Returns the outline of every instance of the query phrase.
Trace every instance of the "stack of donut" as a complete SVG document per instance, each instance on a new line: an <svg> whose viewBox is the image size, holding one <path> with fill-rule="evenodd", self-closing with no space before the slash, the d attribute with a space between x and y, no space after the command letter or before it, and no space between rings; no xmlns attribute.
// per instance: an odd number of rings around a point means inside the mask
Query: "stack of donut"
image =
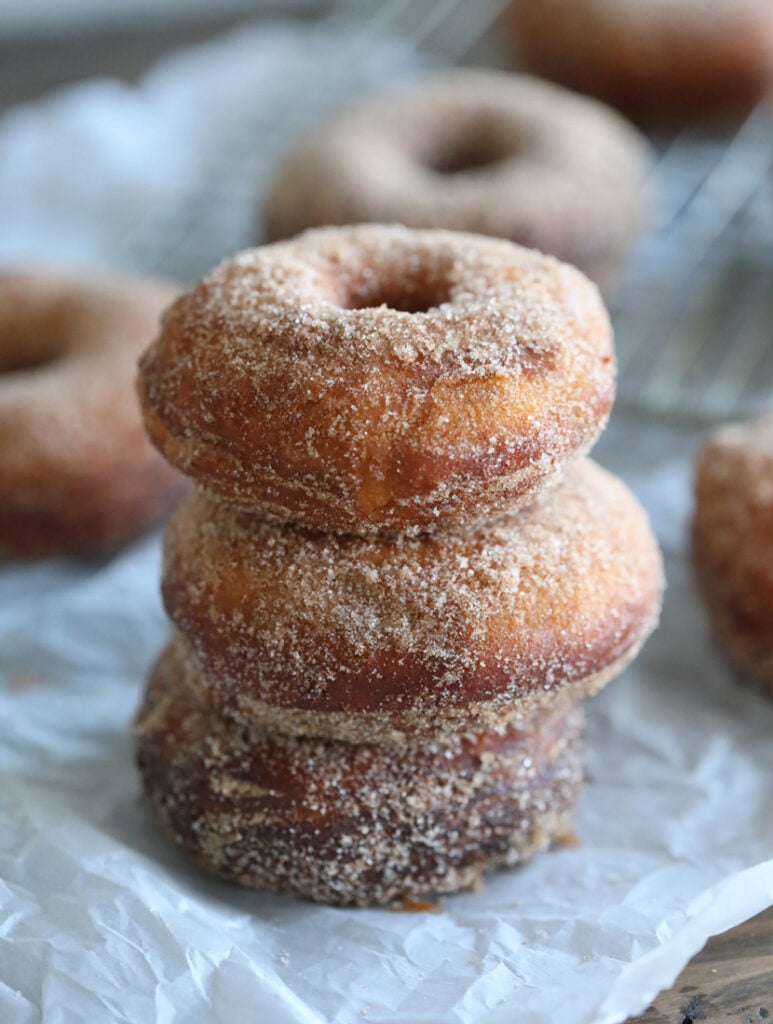
<svg viewBox="0 0 773 1024"><path fill-rule="evenodd" d="M199 485L173 517L166 534L162 593L176 632L153 672L137 724L138 759L146 791L172 835L208 869L250 887L277 890L335 904L383 903L472 886L486 869L517 863L569 831L583 773L581 698L600 690L635 654L657 619L662 587L662 564L645 515L622 484L584 457L607 421L615 386L611 329L596 287L572 267L509 242L460 233L371 226L323 229L242 254L221 266L171 307L159 338L142 359L139 386L148 432L164 456Z"/></svg>

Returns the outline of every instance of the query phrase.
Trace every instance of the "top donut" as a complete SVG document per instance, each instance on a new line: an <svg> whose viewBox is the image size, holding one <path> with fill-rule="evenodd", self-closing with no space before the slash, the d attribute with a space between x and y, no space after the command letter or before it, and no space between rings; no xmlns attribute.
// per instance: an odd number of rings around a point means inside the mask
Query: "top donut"
<svg viewBox="0 0 773 1024"><path fill-rule="evenodd" d="M166 458L216 496L232 505L317 529L365 534L379 532L417 533L494 518L529 501L575 457L588 451L606 422L613 401L615 368L610 323L596 287L574 268L512 243L461 233L366 225L311 231L294 240L244 252L225 263L172 305L163 322L161 335L141 360L139 390L149 434Z"/></svg>
<svg viewBox="0 0 773 1024"><path fill-rule="evenodd" d="M597 281L612 277L645 218L647 203L642 185L649 168L649 149L643 138L616 113L596 102L527 76L481 70L459 70L437 75L365 100L332 118L302 142L286 159L267 198L264 220L268 240L284 238L311 227L369 222L400 223L416 228L446 228L505 238L554 255L575 265Z"/></svg>

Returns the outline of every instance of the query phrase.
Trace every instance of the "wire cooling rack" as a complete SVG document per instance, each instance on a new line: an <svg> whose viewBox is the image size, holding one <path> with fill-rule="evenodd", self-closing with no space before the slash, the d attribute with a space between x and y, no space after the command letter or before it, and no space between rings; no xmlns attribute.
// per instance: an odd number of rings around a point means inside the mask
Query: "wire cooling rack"
<svg viewBox="0 0 773 1024"><path fill-rule="evenodd" d="M619 401L655 414L692 417L709 421L750 414L773 401L773 121L770 110L760 107L731 136L709 136L689 128L668 141L654 140L659 154L652 176L654 219L611 300L620 364ZM194 174L187 194L172 211L135 226L125 243L131 264L189 281L229 253L255 241L256 210L279 157L295 136L322 114L351 98L356 67L367 61L374 40L389 37L443 65L461 62L484 40L496 42L496 25L504 0L338 0L319 26L341 44L316 56L321 65L310 69L311 81L283 82L277 102L260 103L249 123L239 122Z"/></svg>
<svg viewBox="0 0 773 1024"><path fill-rule="evenodd" d="M302 75L277 78L249 113L219 131L219 144L199 161L186 185L176 189L174 202L164 209L154 209L132 226L116 256L118 264L184 281L194 280L227 255L259 240L258 209L279 159L294 140L321 117L352 98L368 77L365 67L371 59L375 41L394 40L396 66L402 55L421 53L426 64L443 66L458 62L482 38L500 15L504 0L404 0L337 0L317 25ZM395 77L405 73L405 67L395 67Z"/></svg>
<svg viewBox="0 0 773 1024"><path fill-rule="evenodd" d="M621 399L657 413L670 413L712 420L750 414L773 402L773 122L770 109L759 107L730 138L709 138L687 129L666 146L654 170L652 183L657 211L653 227L642 242L612 307L619 356Z"/></svg>

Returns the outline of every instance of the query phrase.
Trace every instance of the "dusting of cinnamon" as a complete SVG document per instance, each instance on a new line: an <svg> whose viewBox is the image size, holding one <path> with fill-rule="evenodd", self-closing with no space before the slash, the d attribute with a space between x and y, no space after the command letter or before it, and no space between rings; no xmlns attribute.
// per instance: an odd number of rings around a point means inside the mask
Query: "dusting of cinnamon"
<svg viewBox="0 0 773 1024"><path fill-rule="evenodd" d="M615 368L610 323L596 287L575 269L509 242L456 233L370 225L313 231L291 241L241 253L211 273L168 311L160 337L142 359L139 386L148 432L165 456L215 496L235 506L313 528L360 533L388 532L417 533L490 519L527 503L595 440L606 422L614 393Z"/></svg>
<svg viewBox="0 0 773 1024"><path fill-rule="evenodd" d="M520 862L568 836L584 774L582 697L601 689L634 655L656 622L663 570L646 518L626 487L582 456L606 421L615 381L610 326L595 288L571 267L504 242L463 235L373 226L314 232L289 243L241 254L217 270L170 310L159 340L143 360L139 387L148 428L162 451L203 486L175 514L165 538L163 594L177 631L154 669L136 727L138 760L146 792L175 841L210 871L241 884L340 905L396 905L401 910L439 912L426 896L478 887L484 872Z"/></svg>

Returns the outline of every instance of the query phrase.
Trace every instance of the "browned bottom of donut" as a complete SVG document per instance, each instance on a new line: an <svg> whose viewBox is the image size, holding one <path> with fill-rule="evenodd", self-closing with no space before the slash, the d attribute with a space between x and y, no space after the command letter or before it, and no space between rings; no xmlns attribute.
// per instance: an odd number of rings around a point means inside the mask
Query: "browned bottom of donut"
<svg viewBox="0 0 773 1024"><path fill-rule="evenodd" d="M16 494L0 500L0 554L20 559L31 559L106 549L122 544L165 519L190 487L185 478L152 452L144 466L97 478L85 476L69 485L57 484L57 492L43 505L38 498L28 504Z"/></svg>
<svg viewBox="0 0 773 1024"><path fill-rule="evenodd" d="M474 885L485 871L522 861L570 830L573 809L583 780L582 712L578 706L539 711L529 720L498 735L484 734L447 747L392 749L237 729L204 709L161 660L154 674L137 725L138 762L147 795L172 835L206 869L247 887L285 892L320 902L344 905L384 904L404 898L451 892Z"/></svg>

